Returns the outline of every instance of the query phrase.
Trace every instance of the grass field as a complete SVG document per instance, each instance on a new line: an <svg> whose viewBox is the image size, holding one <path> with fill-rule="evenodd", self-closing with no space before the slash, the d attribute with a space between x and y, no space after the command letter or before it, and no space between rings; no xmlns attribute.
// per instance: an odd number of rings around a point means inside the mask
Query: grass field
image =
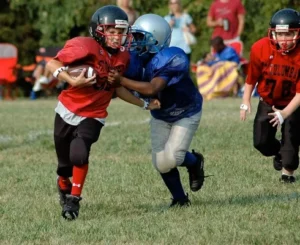
<svg viewBox="0 0 300 245"><path fill-rule="evenodd" d="M254 112L245 123L239 122L239 109L240 99L217 100L205 103L200 127L192 143L192 148L202 152L206 159L206 174L214 175L206 179L203 189L193 194L188 187L188 176L185 168L180 168L183 183L193 205L185 209L168 210L170 196L158 174L152 167L148 119L150 118L147 112L119 100L113 100L109 109L109 117L98 142L93 145L90 160L90 166L83 195L81 210L78 220L71 222L61 219L56 189L56 159L52 137L55 99L34 101L20 100L10 102L0 101L0 116L1 120L0 133L0 244L167 244L286 244L300 244L300 223L299 182L288 185L279 183L280 173L273 170L272 159L261 156L252 146L252 127ZM258 100L254 99L253 106L255 111Z"/></svg>

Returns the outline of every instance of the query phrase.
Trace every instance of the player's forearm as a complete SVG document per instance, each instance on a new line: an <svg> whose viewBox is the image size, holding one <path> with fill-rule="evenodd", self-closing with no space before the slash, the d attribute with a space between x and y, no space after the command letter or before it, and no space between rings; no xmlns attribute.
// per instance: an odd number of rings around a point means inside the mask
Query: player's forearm
<svg viewBox="0 0 300 245"><path fill-rule="evenodd" d="M48 62L47 63L45 68L47 69L45 70L49 70L52 74L59 68L63 66L63 65L64 64L59 61L55 59L53 59Z"/></svg>
<svg viewBox="0 0 300 245"><path fill-rule="evenodd" d="M63 65L60 61L53 59L46 64L46 70L50 71L53 75L54 74L56 70L62 67L63 67ZM71 85L75 84L74 83L74 79L68 74L66 70L60 71L56 78L61 81L65 81Z"/></svg>
<svg viewBox="0 0 300 245"><path fill-rule="evenodd" d="M290 102L281 112L282 117L285 119L293 113L300 105L300 93L296 93L296 95L294 97Z"/></svg>
<svg viewBox="0 0 300 245"><path fill-rule="evenodd" d="M142 107L144 106L144 102L140 99L131 94L127 89L121 86L121 87L116 88L116 93L119 98L129 103L137 106Z"/></svg>
<svg viewBox="0 0 300 245"><path fill-rule="evenodd" d="M140 81L136 81L123 77L121 77L120 82L121 85L127 88L138 92L144 95L148 96L152 96L156 94L156 93L151 83L147 82Z"/></svg>
<svg viewBox="0 0 300 245"><path fill-rule="evenodd" d="M243 98L243 103L249 103L251 99L251 95L254 87L254 85L246 83L245 84Z"/></svg>

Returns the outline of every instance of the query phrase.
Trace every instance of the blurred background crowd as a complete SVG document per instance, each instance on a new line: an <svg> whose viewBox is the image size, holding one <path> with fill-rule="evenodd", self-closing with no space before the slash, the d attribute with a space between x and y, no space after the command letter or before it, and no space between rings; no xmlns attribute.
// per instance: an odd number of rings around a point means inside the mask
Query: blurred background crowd
<svg viewBox="0 0 300 245"><path fill-rule="evenodd" d="M191 71L194 75L195 81L201 92L207 100L217 97L237 96L243 85L243 80L246 75L250 48L253 43L260 38L267 35L270 18L277 10L288 7L299 10L300 0L263 1L259 0L146 0L49 0L39 1L35 0L0 0L0 98L10 100L20 97L27 97L34 100L42 96L50 96L58 93L64 88L64 84L59 83L45 69L46 62L56 55L67 39L82 35L87 36L90 17L95 10L104 5L115 4L122 8L128 15L131 25L141 15L147 13L153 13L163 16L173 29L171 46L177 46L183 49L189 57L191 65ZM223 91L221 87L206 86L209 79L213 85L216 79L231 70L232 65L236 67L235 72L229 80L224 82L224 87L230 87L230 91ZM211 68L215 65L216 61L231 61L218 69ZM234 55L238 55L238 61L235 61ZM211 91L207 95L206 91Z"/></svg>

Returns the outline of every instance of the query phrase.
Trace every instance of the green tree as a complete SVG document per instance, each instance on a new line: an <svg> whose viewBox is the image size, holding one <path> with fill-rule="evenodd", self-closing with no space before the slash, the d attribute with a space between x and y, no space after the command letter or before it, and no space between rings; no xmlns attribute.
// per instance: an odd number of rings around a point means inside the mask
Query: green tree
<svg viewBox="0 0 300 245"><path fill-rule="evenodd" d="M22 65L33 61L35 50L41 46L62 46L69 37L80 35L88 35L88 26L90 17L96 9L108 4L115 4L115 0L21 0L2 0L0 3L0 41L13 43L19 48L19 59ZM282 0L278 1L264 0L242 0L247 12L245 30L241 37L244 42L244 54L247 59L252 43L266 35L268 27L269 21L274 12L284 7L288 7L297 9L300 4L300 0ZM198 43L193 49L192 60L196 61L200 58L202 53L209 50L209 42L212 30L206 26L206 18L209 7L212 1L210 0L181 0L186 11L191 14L198 29L197 35ZM163 16L168 14L168 1L161 2L161 0L134 0L134 7L142 14L149 13L155 13Z"/></svg>

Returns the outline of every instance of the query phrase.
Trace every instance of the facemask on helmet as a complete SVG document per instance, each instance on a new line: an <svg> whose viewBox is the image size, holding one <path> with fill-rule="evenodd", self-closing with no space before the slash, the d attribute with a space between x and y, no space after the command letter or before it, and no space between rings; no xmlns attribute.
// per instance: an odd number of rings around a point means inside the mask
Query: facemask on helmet
<svg viewBox="0 0 300 245"><path fill-rule="evenodd" d="M287 8L279 11L275 13L272 17L270 22L270 26L268 34L269 39L273 48L277 51L283 53L287 53L296 47L299 41L300 37L300 16L298 11L291 9Z"/></svg>
<svg viewBox="0 0 300 245"><path fill-rule="evenodd" d="M113 5L109 5L98 9L93 15L89 27L89 31L91 36L99 43L105 48L109 51L112 51L113 49L117 50L128 41L129 33L128 15L124 11L118 7ZM121 29L121 33L116 33L114 30L110 28ZM110 42L114 42L111 45Z"/></svg>
<svg viewBox="0 0 300 245"><path fill-rule="evenodd" d="M145 14L138 18L134 23L131 29L133 39L131 43L130 50L134 52L138 52L141 56L147 53L154 54L158 52L164 48L169 46L171 38L171 29L168 23L165 19L158 15L154 14Z"/></svg>

